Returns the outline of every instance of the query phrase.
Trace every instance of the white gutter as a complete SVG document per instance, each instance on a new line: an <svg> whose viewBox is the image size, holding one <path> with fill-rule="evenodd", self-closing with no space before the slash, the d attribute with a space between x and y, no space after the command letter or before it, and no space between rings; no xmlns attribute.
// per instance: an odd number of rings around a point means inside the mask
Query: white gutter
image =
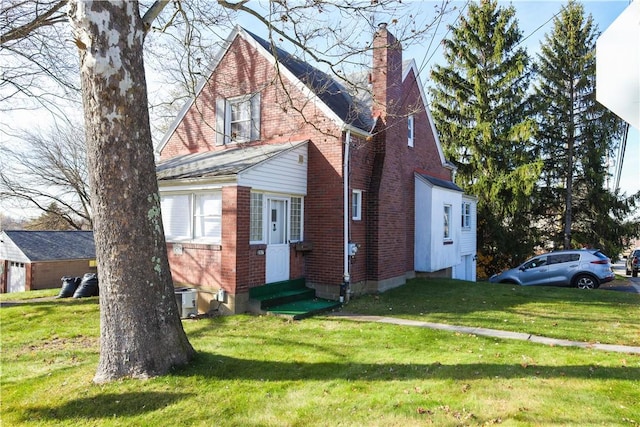
<svg viewBox="0 0 640 427"><path fill-rule="evenodd" d="M351 131L347 129L345 137L345 144L343 162L343 178L344 226L344 254L343 258L344 264L344 272L343 274L344 282L341 288L340 297L340 302L344 302L347 293L350 280L349 265L349 223L350 219L349 190L349 164L350 156L349 152L351 136Z"/></svg>

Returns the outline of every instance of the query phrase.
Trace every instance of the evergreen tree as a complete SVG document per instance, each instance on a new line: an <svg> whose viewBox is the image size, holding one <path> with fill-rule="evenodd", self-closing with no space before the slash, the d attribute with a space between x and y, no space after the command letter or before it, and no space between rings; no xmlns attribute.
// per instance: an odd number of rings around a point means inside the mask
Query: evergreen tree
<svg viewBox="0 0 640 427"><path fill-rule="evenodd" d="M74 223L68 218L69 214L61 209L59 205L54 202L48 206L40 216L29 221L25 224L24 228L28 230L71 230L76 229L70 224Z"/></svg>
<svg viewBox="0 0 640 427"><path fill-rule="evenodd" d="M531 196L536 186L541 166L535 159L530 146L535 128L528 92L531 75L530 59L524 48L519 46L523 37L516 20L514 7L499 7L496 0L482 0L479 4L471 3L466 14L452 31L452 37L443 41L446 66L435 66L432 72L432 79L436 86L431 89L433 115L446 156L457 164L456 183L468 193L478 196L478 277L486 276L529 256L536 244L535 229L531 228Z"/></svg>
<svg viewBox="0 0 640 427"><path fill-rule="evenodd" d="M536 152L544 161L539 197L540 215L544 220L542 230L546 231L545 240L553 247L597 246L613 254L619 253L624 235L632 231L623 222L634 206L634 197L625 201L605 188L608 173L606 165L607 159L612 157L623 128L621 120L595 100L595 49L598 32L591 16L585 17L583 6L575 1L570 0L555 19L552 33L545 36L538 59L539 79L535 89L540 109Z"/></svg>

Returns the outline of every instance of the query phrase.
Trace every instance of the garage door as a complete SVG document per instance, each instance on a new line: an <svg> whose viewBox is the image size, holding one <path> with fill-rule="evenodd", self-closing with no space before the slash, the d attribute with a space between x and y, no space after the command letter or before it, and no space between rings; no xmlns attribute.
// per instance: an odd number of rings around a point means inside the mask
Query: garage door
<svg viewBox="0 0 640 427"><path fill-rule="evenodd" d="M9 266L8 277L8 288L7 290L9 293L14 292L24 292L26 280L25 265L24 263L11 262Z"/></svg>

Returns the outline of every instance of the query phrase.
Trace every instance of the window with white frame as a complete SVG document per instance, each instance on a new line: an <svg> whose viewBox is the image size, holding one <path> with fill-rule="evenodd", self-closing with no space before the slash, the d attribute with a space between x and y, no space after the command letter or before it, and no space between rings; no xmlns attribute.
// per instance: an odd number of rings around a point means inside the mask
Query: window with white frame
<svg viewBox="0 0 640 427"><path fill-rule="evenodd" d="M471 226L471 204L467 202L463 202L462 205L462 209L461 224L463 229L469 229Z"/></svg>
<svg viewBox="0 0 640 427"><path fill-rule="evenodd" d="M358 221L362 219L362 190L352 190L352 219Z"/></svg>
<svg viewBox="0 0 640 427"><path fill-rule="evenodd" d="M258 243L264 241L263 232L263 194L259 193L251 192L250 205L250 241L253 243Z"/></svg>
<svg viewBox="0 0 640 427"><path fill-rule="evenodd" d="M161 205L163 225L166 239L170 241L190 241L217 244L221 243L222 211L221 190L205 193L166 194L161 196Z"/></svg>
<svg viewBox="0 0 640 427"><path fill-rule="evenodd" d="M444 240L450 240L451 238L451 220L452 206L450 205L445 205L444 208Z"/></svg>
<svg viewBox="0 0 640 427"><path fill-rule="evenodd" d="M209 241L218 243L221 242L221 222L222 211L221 192L210 194L198 194L194 195L194 219L193 236L194 240Z"/></svg>
<svg viewBox="0 0 640 427"><path fill-rule="evenodd" d="M303 241L302 230L303 205L301 197L291 197L290 210L290 241L295 242Z"/></svg>
<svg viewBox="0 0 640 427"><path fill-rule="evenodd" d="M216 145L222 145L232 143L239 143L258 140L260 137L260 94L256 93L248 95L225 99L220 97L216 101Z"/></svg>
<svg viewBox="0 0 640 427"><path fill-rule="evenodd" d="M415 130L414 121L414 117L413 115L409 115L407 120L408 128L408 146L413 148L414 144L414 138Z"/></svg>

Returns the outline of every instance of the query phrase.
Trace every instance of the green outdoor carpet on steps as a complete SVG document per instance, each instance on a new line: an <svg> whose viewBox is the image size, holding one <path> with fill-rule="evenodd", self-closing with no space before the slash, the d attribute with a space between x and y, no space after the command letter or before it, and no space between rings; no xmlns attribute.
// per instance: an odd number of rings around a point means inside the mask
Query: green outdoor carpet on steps
<svg viewBox="0 0 640 427"><path fill-rule="evenodd" d="M319 299L305 299L307 300L302 300L271 307L267 311L267 313L275 315L290 317L296 320L312 316L316 314L333 310L338 308L342 305L338 302Z"/></svg>

